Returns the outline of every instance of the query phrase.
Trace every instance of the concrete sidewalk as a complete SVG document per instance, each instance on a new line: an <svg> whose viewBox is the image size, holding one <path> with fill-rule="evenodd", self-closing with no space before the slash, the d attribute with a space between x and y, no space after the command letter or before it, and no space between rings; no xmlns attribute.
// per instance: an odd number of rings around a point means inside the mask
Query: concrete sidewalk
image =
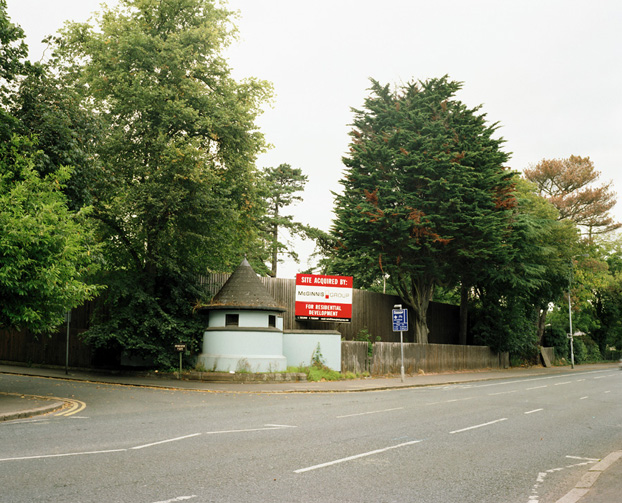
<svg viewBox="0 0 622 503"><path fill-rule="evenodd" d="M406 376L403 382L399 376L323 382L270 382L252 383L195 381L174 379L170 376L158 377L143 377L133 374L70 370L67 375L63 369L23 367L8 365L0 365L0 390L2 389L2 375L15 375L130 386L138 386L176 390L192 390L219 393L329 393L386 391L394 389L459 384L506 379L532 377L595 370L618 369L616 364L578 365L573 372L569 367L543 368L539 367L498 370L471 371L423 375ZM614 503L622 500L622 450L616 450L591 467L572 490L555 503ZM67 404L45 397L16 394L9 391L0 392L0 422L47 414L63 408Z"/></svg>

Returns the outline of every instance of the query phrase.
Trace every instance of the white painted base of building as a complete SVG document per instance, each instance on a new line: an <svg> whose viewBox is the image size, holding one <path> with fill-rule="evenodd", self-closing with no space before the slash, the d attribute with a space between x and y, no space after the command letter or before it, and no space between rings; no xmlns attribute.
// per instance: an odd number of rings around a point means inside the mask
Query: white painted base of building
<svg viewBox="0 0 622 503"><path fill-rule="evenodd" d="M341 337L340 333L336 331L300 330L289 330L284 332L283 337L283 353L287 359L288 366L310 366L314 355L318 348L321 355L321 359L325 366L333 370L341 371Z"/></svg>
<svg viewBox="0 0 622 503"><path fill-rule="evenodd" d="M323 363L328 367L337 371L341 371L341 335L335 331L314 331L294 330L283 333L279 330L257 329L248 328L244 329L210 328L204 333L202 353L198 357L198 364L208 371L231 372L283 372L289 367L310 366L314 355L318 349Z"/></svg>
<svg viewBox="0 0 622 503"><path fill-rule="evenodd" d="M284 372L287 368L287 361L284 356L274 355L237 355L225 354L221 355L215 354L201 354L198 358L198 363L204 368L209 371L230 372L250 372L254 373L261 372Z"/></svg>
<svg viewBox="0 0 622 503"><path fill-rule="evenodd" d="M198 358L198 363L209 371L239 372L243 371L252 372L280 372L287 370L287 360L283 354L283 333L277 329L257 329L247 328L243 330L237 329L229 329L224 328L209 329L204 333L202 353Z"/></svg>

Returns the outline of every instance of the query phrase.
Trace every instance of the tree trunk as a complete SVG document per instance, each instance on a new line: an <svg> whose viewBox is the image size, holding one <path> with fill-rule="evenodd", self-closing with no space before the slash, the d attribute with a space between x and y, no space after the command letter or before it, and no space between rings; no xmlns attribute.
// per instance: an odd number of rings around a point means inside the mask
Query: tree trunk
<svg viewBox="0 0 622 503"><path fill-rule="evenodd" d="M546 326L547 309L538 309L537 316L537 335L538 345L542 347L542 343Z"/></svg>
<svg viewBox="0 0 622 503"><path fill-rule="evenodd" d="M406 303L413 310L413 325L415 338L414 343L428 344L428 339L429 331L427 323L427 312L434 289L434 283L423 279L412 280L409 290L401 289L402 293L402 297Z"/></svg>

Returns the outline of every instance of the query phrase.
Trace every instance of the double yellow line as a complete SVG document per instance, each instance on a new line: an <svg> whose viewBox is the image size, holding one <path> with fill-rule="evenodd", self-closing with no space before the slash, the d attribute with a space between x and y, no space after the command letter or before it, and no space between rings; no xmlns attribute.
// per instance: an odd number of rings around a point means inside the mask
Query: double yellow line
<svg viewBox="0 0 622 503"><path fill-rule="evenodd" d="M73 399L61 398L57 398L69 404L71 406L66 410L64 409L60 412L55 414L55 416L62 416L67 417L75 414L82 411L86 408L86 403L78 400Z"/></svg>
<svg viewBox="0 0 622 503"><path fill-rule="evenodd" d="M57 416L63 416L68 417L80 412L86 408L86 403L72 398L66 398L50 396L32 395L20 393L0 392L3 395L25 397L48 400L55 400L66 403L62 410L54 415Z"/></svg>

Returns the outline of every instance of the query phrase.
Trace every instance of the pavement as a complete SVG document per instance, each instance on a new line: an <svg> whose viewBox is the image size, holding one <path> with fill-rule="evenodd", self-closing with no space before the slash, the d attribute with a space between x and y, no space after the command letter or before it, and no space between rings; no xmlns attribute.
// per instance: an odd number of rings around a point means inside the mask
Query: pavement
<svg viewBox="0 0 622 503"><path fill-rule="evenodd" d="M0 390L3 374L129 386L136 386L177 390L193 390L217 393L346 393L384 391L394 389L445 385L559 374L570 371L570 367L536 367L429 374L408 375L402 380L400 376L390 376L348 380L319 382L217 382L177 379L173 376L141 375L134 373L114 373L69 369L24 367L0 364ZM622 450L612 452L590 468L571 490L555 503L611 503L622 502ZM71 404L42 396L26 395L0 391L0 421L9 421L52 413ZM594 370L617 368L617 364L577 365L576 370Z"/></svg>

